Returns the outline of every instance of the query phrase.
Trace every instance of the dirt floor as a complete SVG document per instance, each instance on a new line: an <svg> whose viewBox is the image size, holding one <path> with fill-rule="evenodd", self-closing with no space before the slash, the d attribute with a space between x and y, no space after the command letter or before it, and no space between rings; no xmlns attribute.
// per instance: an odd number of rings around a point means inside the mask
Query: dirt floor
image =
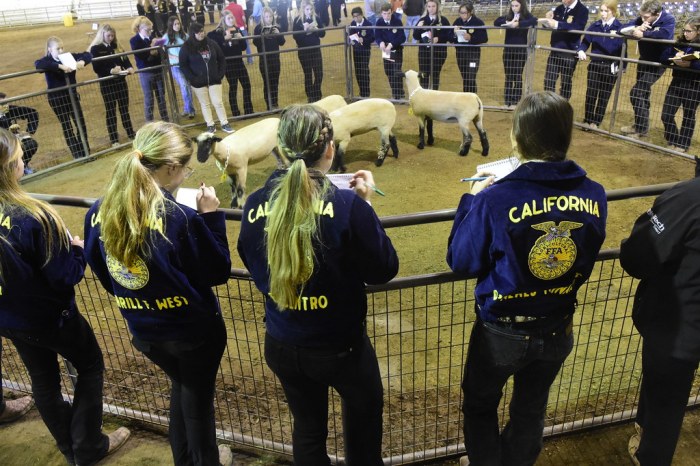
<svg viewBox="0 0 700 466"><path fill-rule="evenodd" d="M398 159L389 158L380 169L374 166L379 140L376 132L354 138L346 156L347 170L372 169L378 186L386 193L386 197L374 196L372 205L380 216L455 208L466 187L458 178L473 174L478 164L506 157L510 151L510 111L486 111L485 122L491 144L491 155L485 158L480 155L481 148L476 137L468 157L458 157L457 151L461 138L456 123L435 123L435 145L422 151L417 150L417 124L405 105L397 105L398 118L394 130L401 154ZM576 130L569 156L587 170L592 178L609 190L690 179L694 165L688 160L595 133ZM451 224L445 223L388 230L401 258L400 276L446 271L444 260L447 237ZM67 49L83 50L87 44L86 35L90 30L90 24L80 24L69 30L58 25L0 31L3 61L2 73L26 70L42 53L45 37L57 33L65 40ZM122 151L61 171L27 180L25 187L29 192L86 197L100 197L112 173L112 167ZM60 464L60 457L50 456L51 440L34 412L34 423L38 433L0 429L0 464ZM603 248L614 248L627 236L635 218L649 207L653 199L614 202L609 207L608 236ZM135 442L128 450L118 453L111 464L163 464L169 462L169 452L161 437L152 444ZM212 160L203 165L193 162L196 172L183 186L196 187L201 181L215 186L223 206L229 206L231 196L228 185L222 181ZM13 95L44 87L43 77L36 75L0 83L3 92ZM274 167L273 159L269 158L249 170L248 192L260 186ZM60 208L73 234L82 235L84 208ZM235 268L243 266L235 251L238 228L236 222L229 222L229 240ZM126 32L130 19L114 20L122 39L130 37ZM583 461L575 464L619 464L620 452L615 451L614 462ZM380 79L373 81L373 89L387 87L382 72L375 69ZM482 64L497 73L501 66L500 60ZM34 453L34 444L48 445L49 453ZM267 458L257 462L241 462L236 464L273 464ZM239 120L235 126L239 128L258 120ZM134 81L131 92L141 92ZM96 111L103 119L100 101ZM201 131L200 127L192 129L193 136ZM49 113L42 118L53 119L53 115ZM94 101L82 105L89 109ZM256 100L256 109L263 105ZM554 461L546 464L564 464ZM498 104L495 100L486 104Z"/></svg>

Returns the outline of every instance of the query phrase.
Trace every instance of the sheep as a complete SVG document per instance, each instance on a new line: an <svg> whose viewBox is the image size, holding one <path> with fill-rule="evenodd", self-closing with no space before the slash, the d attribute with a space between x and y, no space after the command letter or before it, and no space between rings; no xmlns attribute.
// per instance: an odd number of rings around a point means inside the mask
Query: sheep
<svg viewBox="0 0 700 466"><path fill-rule="evenodd" d="M329 113L333 125L334 139L337 149L333 167L344 173L346 168L343 162L343 158L347 147L352 137L357 135L366 133L375 129L379 131L381 136L381 144L375 164L378 167L382 165L390 147L394 157L398 158L399 152L396 139L392 132L396 117L396 110L392 103L384 99L371 98L358 101Z"/></svg>
<svg viewBox="0 0 700 466"><path fill-rule="evenodd" d="M328 114L342 107L348 106L343 96L338 95L332 95L324 98L311 104L325 110Z"/></svg>
<svg viewBox="0 0 700 466"><path fill-rule="evenodd" d="M469 130L469 122L473 122L478 131L482 147L482 156L487 156L489 152L489 144L487 135L482 125L483 119L483 105L478 96L474 93L438 91L423 89L419 83L419 73L413 70L409 70L401 74L405 77L409 96L410 111L419 121L419 138L418 149L423 149L425 145L424 136L424 131L427 121L428 137L427 144L431 146L434 142L432 127L432 120L445 121L452 119L457 119L463 135L463 141L460 147L459 156L466 156L472 143L472 136Z"/></svg>
<svg viewBox="0 0 700 466"><path fill-rule="evenodd" d="M205 132L193 139L197 144L197 160L204 164L212 153L216 159L217 165L221 171L222 181L228 176L232 193L231 208L242 208L245 200L246 182L248 165L257 163L265 159L270 153L274 153L280 167L283 163L276 149L277 143L277 134L280 118L268 118L247 126L222 139L209 132Z"/></svg>

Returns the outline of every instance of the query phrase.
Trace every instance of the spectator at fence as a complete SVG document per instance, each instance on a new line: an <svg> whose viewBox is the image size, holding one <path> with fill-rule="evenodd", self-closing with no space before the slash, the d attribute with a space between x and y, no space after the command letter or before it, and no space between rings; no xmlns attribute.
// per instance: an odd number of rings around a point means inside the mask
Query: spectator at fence
<svg viewBox="0 0 700 466"><path fill-rule="evenodd" d="M350 43L352 47L354 71L360 92L360 97L370 97L370 76L369 63L371 56L371 46L375 39L374 30L370 21L363 17L363 10L359 7L354 7L351 12L353 18L348 31Z"/></svg>
<svg viewBox="0 0 700 466"><path fill-rule="evenodd" d="M543 27L552 29L550 43L551 47L559 50L551 51L547 61L544 80L544 91L555 91L556 81L560 78L560 95L568 100L571 96L572 88L572 78L578 61L576 53L580 44L580 34L568 32L573 30L578 31L584 31L588 20L589 10L580 0L562 0L562 4L558 5L554 11L547 11L546 17L539 20Z"/></svg>
<svg viewBox="0 0 700 466"><path fill-rule="evenodd" d="M181 71L179 64L179 53L182 46L189 36L182 29L179 17L171 16L168 21L168 28L164 38L163 44L166 49L170 66L170 70L180 90L183 103L183 112L180 116L194 119L195 113L191 88Z"/></svg>
<svg viewBox="0 0 700 466"><path fill-rule="evenodd" d="M589 278L604 238L607 212L606 195L603 187L587 178L585 171L566 157L572 136L573 108L564 98L552 92L537 92L524 97L515 109L511 134L513 149L521 165L499 181L492 176L472 184L471 192L462 196L448 242L447 261L453 271L477 277L475 292L476 321L472 328L463 382L464 438L469 461L473 464L505 465L534 464L541 450L545 411L550 387L573 346L572 322L578 288ZM500 434L498 408L509 376L514 377L509 420ZM544 201L559 199L548 208ZM576 199L575 205L564 200ZM482 171L477 176L490 175ZM466 457L460 464L468 464Z"/></svg>
<svg viewBox="0 0 700 466"><path fill-rule="evenodd" d="M139 16L143 16L149 19L154 26L156 23L156 13L155 8L153 4L150 0L137 0L137 13ZM154 32L156 36L160 36L162 34L156 28Z"/></svg>
<svg viewBox="0 0 700 466"><path fill-rule="evenodd" d="M64 53L62 39L52 36L47 39L46 46L46 55L35 62L36 70L43 70L49 92L48 97L49 104L56 115L61 125L64 138L73 157L78 158L86 157L90 152L87 130L80 101L80 96L75 86L76 82L76 71L82 69L93 60L89 52L75 54L71 53L77 69L70 68L59 59L59 55ZM64 88L70 86L69 88L51 92L52 89Z"/></svg>
<svg viewBox="0 0 700 466"><path fill-rule="evenodd" d="M137 133L132 150L118 161L104 197L92 206L85 219L85 252L88 263L104 288L114 296L132 334L132 344L166 373L171 382L169 436L174 464L231 465L232 457L229 447L220 446L217 453L214 409L215 378L226 343L226 331L219 304L211 287L226 283L229 277L231 264L223 212L216 212L219 202L213 188L202 184L196 197L197 211L176 202L172 194L192 172L190 162L193 152L193 141L182 127L164 121L145 124Z"/></svg>
<svg viewBox="0 0 700 466"><path fill-rule="evenodd" d="M135 51L134 55L137 67L140 71L138 75L140 83L144 96L144 114L146 122L153 121L154 113L154 95L157 102L160 116L162 120L169 121L165 95L164 82L161 70L161 58L158 49L144 50L152 47L153 36L153 23L145 17L137 17L132 24L132 29L135 34L130 40L131 49Z"/></svg>
<svg viewBox="0 0 700 466"><path fill-rule="evenodd" d="M466 0L459 7L459 17L453 22L454 32L452 41L458 45L455 47L457 64L461 74L463 83L463 92L468 92L477 93L477 86L476 79L480 63L481 49L478 45L488 42L488 37L487 30L474 28L480 26L485 26L484 22L473 14L474 6L471 0Z"/></svg>
<svg viewBox="0 0 700 466"><path fill-rule="evenodd" d="M118 40L114 28L107 24L103 24L97 32L90 46L89 51L93 58L99 58L92 63L95 72L99 78L108 78L99 81L100 89L105 106L106 122L111 145L119 145L116 110L118 105L122 124L129 139L133 139L135 135L129 112L129 92L125 75L130 75L135 72L126 54L115 58L114 54L122 54L124 50Z"/></svg>
<svg viewBox="0 0 700 466"><path fill-rule="evenodd" d="M333 26L338 26L341 22L341 9L344 4L344 0L330 0L331 18ZM347 12L346 15L347 17Z"/></svg>
<svg viewBox="0 0 700 466"><path fill-rule="evenodd" d="M304 75L304 86L309 104L315 102L321 99L322 95L321 89L323 77L323 69L322 54L320 48L320 39L325 36L325 32L322 21L319 17L314 15L314 7L311 0L302 0L300 8L302 12L295 20L293 24L294 38L296 42L298 50L298 56Z"/></svg>
<svg viewBox="0 0 700 466"><path fill-rule="evenodd" d="M680 183L659 196L650 208L636 220L629 238L621 242L620 263L627 273L640 279L636 292L632 312L634 324L642 338L642 376L636 419L637 433L630 438L627 449L635 465L670 466L679 437L684 415L700 358L700 308L697 303L700 292L700 201L700 178Z"/></svg>
<svg viewBox="0 0 700 466"><path fill-rule="evenodd" d="M416 26L420 19L425 7L425 0L405 0L403 11L406 16L405 33L407 43L411 34L412 36L413 31L412 27ZM417 39L412 39L412 43L416 43Z"/></svg>
<svg viewBox="0 0 700 466"><path fill-rule="evenodd" d="M290 5L288 0L278 0L277 3L276 8L270 7L275 11L276 15L276 21L279 26L280 32L288 32L289 28L289 16Z"/></svg>
<svg viewBox="0 0 700 466"><path fill-rule="evenodd" d="M13 422L25 415L34 405L31 395L24 396L11 400L6 400L1 386L0 389L0 424L5 424ZM0 339L0 363L2 360L2 339ZM2 368L0 364L0 380L2 380Z"/></svg>
<svg viewBox="0 0 700 466"><path fill-rule="evenodd" d="M451 41L454 33L449 26L449 20L441 14L439 0L427 0L425 14L419 21L413 31L413 38L422 44L418 48L418 61L420 73L420 83L423 88L438 90L441 70L447 57L447 49L444 45L435 47L434 44L445 44ZM432 87L429 86L432 78Z"/></svg>
<svg viewBox="0 0 700 466"><path fill-rule="evenodd" d="M167 19L173 14L177 14L170 2L170 0L156 0L157 9L156 22L157 26L156 30L159 32L158 36L162 35L162 32L166 30L167 26Z"/></svg>
<svg viewBox="0 0 700 466"><path fill-rule="evenodd" d="M38 143L33 137L38 128L39 122L39 114L33 107L20 106L4 103L0 103L0 128L8 129L20 140L23 152L24 174L30 174L34 171L27 166L38 149ZM24 131L19 124L23 120L27 122ZM5 93L0 92L0 102L7 97Z"/></svg>
<svg viewBox="0 0 700 466"><path fill-rule="evenodd" d="M680 57L691 55L700 50L697 46L700 45L700 17L694 17L686 21L682 31L677 40L678 53L673 53L677 50L669 47L662 58L666 58L665 62L671 61L674 66L672 73L672 80L665 97L661 118L664 125L664 136L671 149L682 152L688 151L691 143L696 121L696 113L700 100L700 62L697 58L687 61ZM679 130L675 120L675 115L679 107L683 108L682 126Z"/></svg>
<svg viewBox="0 0 700 466"><path fill-rule="evenodd" d="M248 36L246 19L245 14L242 7L234 1L229 3L224 10L230 11L234 16L236 23L236 25L239 29L244 37ZM248 64L254 63L253 57L251 57L251 53L250 42L246 40L246 54L248 55L247 60ZM285 26L285 29L280 30L283 32L287 32L287 26Z"/></svg>
<svg viewBox="0 0 700 466"><path fill-rule="evenodd" d="M241 114L237 101L238 83L241 84L243 100L243 114L249 114L253 113L250 78L242 57L245 50L247 41L242 34L241 30L236 26L233 14L227 10L223 10L218 27L209 33L208 37L218 45L225 57L225 75L229 85L229 103L234 117Z"/></svg>
<svg viewBox="0 0 700 466"><path fill-rule="evenodd" d="M94 464L120 447L129 437L130 431L123 426L107 436L102 433L102 406L104 365L101 351L92 329L76 307L74 286L82 280L85 267L83 241L78 237L72 237L57 212L47 203L34 199L22 189L19 180L23 175L22 149L17 138L5 129L0 129L0 214L11 227L0 229L0 328L0 335L11 340L28 371L37 408L44 422L68 464ZM63 399L58 354L69 361L77 372L72 404Z"/></svg>
<svg viewBox="0 0 700 466"><path fill-rule="evenodd" d="M213 106L219 119L222 130L228 133L234 132L228 122L222 98L222 87L221 83L226 71L225 57L221 49L215 42L208 38L201 23L191 24L191 35L181 48L179 57L181 70L187 80L191 85L194 93L200 103L201 110L209 132L214 133L216 129L210 107Z"/></svg>
<svg viewBox="0 0 700 466"><path fill-rule="evenodd" d="M328 0L314 0L313 3L314 5L315 13L320 19L319 23L319 27L325 28L330 24L330 20L328 8L329 8L329 4ZM303 7L301 7L302 13L303 11ZM255 1L261 1L257 0Z"/></svg>
<svg viewBox="0 0 700 466"><path fill-rule="evenodd" d="M587 87L585 101L585 110L583 122L584 128L597 129L605 116L607 105L619 73L619 61L603 57L592 57L587 71ZM597 36L585 34L578 49L578 60L587 60L586 50L591 46L591 53L615 58L619 60L622 54L623 39L618 36ZM617 17L617 0L602 0L599 10L600 19L591 24L587 30L591 32L615 34L623 27Z"/></svg>
<svg viewBox="0 0 700 466"><path fill-rule="evenodd" d="M657 65L637 64L636 82L630 92L630 100L634 113L634 125L624 126L620 129L621 133L636 138L648 136L649 126L649 116L651 89L665 71L664 67ZM675 18L664 10L659 0L647 0L640 6L640 16L626 26L634 26L634 30L629 34L638 40L642 38L672 40L675 29ZM663 54L669 46L665 44L641 40L639 44L639 59L644 61L661 63Z"/></svg>
<svg viewBox="0 0 700 466"><path fill-rule="evenodd" d="M384 3L381 8L381 17L376 24L379 28L375 30L376 41L382 53L383 66L390 85L393 99L398 100L402 100L405 96L403 88L403 80L401 75L403 59L403 44L405 41L405 35L403 31L401 21L391 14L391 5L388 3Z"/></svg>
<svg viewBox="0 0 700 466"><path fill-rule="evenodd" d="M527 47L517 47L528 43L528 30L537 25L537 20L530 12L524 0L512 0L507 14L496 19L494 25L506 28L505 41L506 46L503 52L503 59L505 80L504 89L504 102L507 107L514 108L522 97L522 76L527 57Z"/></svg>
<svg viewBox="0 0 700 466"><path fill-rule="evenodd" d="M188 0L172 0L175 7L177 11L178 16L180 20L182 31L187 32L188 31L194 9L192 3ZM168 29L170 26L170 18L168 18Z"/></svg>
<svg viewBox="0 0 700 466"><path fill-rule="evenodd" d="M260 25L256 26L254 33L255 37L253 41L258 53L265 54L260 57L259 68L264 84L264 96L267 106L267 110L273 110L278 108L279 82L281 67L279 50L281 46L285 44L285 36L280 34L280 27L274 21L274 14L271 8L265 7L262 14L262 21Z"/></svg>
<svg viewBox="0 0 700 466"><path fill-rule="evenodd" d="M245 203L243 220L237 248L257 287L265 296L265 360L281 382L294 422L292 435L294 464L299 465L329 465L330 461L326 453L329 387L335 388L342 400L345 461L348 466L381 466L383 391L376 355L366 334L367 300L364 285L386 283L398 272L398 256L369 203L373 178L371 172L362 170L354 174L351 183L355 191L336 189L325 176L332 164L335 153L332 124L326 112L309 105L294 105L285 109L281 116L278 134L278 148L282 156L291 164L288 169L276 170L261 189L253 193ZM265 217L252 214L267 205Z"/></svg>

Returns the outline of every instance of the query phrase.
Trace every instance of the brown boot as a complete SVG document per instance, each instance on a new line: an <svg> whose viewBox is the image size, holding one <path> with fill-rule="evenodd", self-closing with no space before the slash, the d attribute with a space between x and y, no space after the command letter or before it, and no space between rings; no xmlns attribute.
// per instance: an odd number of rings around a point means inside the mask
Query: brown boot
<svg viewBox="0 0 700 466"><path fill-rule="evenodd" d="M28 412L34 404L33 400L31 396L26 396L12 400L6 400L4 411L0 415L0 424L9 423L18 419Z"/></svg>

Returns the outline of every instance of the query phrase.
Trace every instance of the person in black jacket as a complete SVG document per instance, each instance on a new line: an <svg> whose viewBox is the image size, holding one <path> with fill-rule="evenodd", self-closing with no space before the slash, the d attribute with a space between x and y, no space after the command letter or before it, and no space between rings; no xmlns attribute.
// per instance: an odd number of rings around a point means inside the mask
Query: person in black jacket
<svg viewBox="0 0 700 466"><path fill-rule="evenodd" d="M99 59L92 62L95 73L101 78L108 78L99 81L101 93L104 101L106 114L106 123L111 144L118 144L116 108L118 104L123 126L129 139L133 139L135 135L129 112L129 93L125 75L130 75L135 72L126 54L115 58L115 53L120 54L124 52L116 37L116 31L108 24L104 24L98 31L90 47L90 52L94 58Z"/></svg>
<svg viewBox="0 0 700 466"><path fill-rule="evenodd" d="M182 27L185 33L189 31L189 26L191 22L194 11L194 8L192 4L189 0L173 0L173 4L177 11L177 15L179 16Z"/></svg>
<svg viewBox="0 0 700 466"><path fill-rule="evenodd" d="M267 110L278 109L279 83L281 68L279 49L285 42L285 36L280 34L280 26L274 23L274 14L271 8L265 6L262 13L261 24L257 25L254 31L254 37L253 42L259 54L264 54L260 57L259 66L260 72L263 79L265 100L267 104Z"/></svg>
<svg viewBox="0 0 700 466"><path fill-rule="evenodd" d="M367 297L365 291L366 284L384 284L397 274L399 263L395 250L369 203L373 182L372 172L362 170L355 173L350 184L354 189L336 189L325 176L332 164L335 153L332 125L328 114L312 105L293 105L285 109L280 118L278 134L278 149L289 165L288 169L274 171L263 188L253 193L246 201L237 248L257 287L265 295L265 361L281 382L294 420L292 436L294 465L330 465L326 450L329 388L336 389L342 400L345 461L348 466L381 466L383 391L376 355L366 332Z"/></svg>
<svg viewBox="0 0 700 466"><path fill-rule="evenodd" d="M474 10L474 6L471 0L467 0L459 6L459 17L453 22L454 30L454 37L453 42L459 44L455 47L457 64L461 74L463 83L463 92L468 92L477 93L477 86L476 79L480 63L481 47L477 46L488 41L487 29L476 29L475 26L485 26L484 22L473 14Z"/></svg>
<svg viewBox="0 0 700 466"><path fill-rule="evenodd" d="M50 105L60 122L65 140L74 158L86 157L90 152L88 140L88 134L80 102L80 97L75 86L70 88L48 93L48 100ZM45 56L35 62L36 69L44 71L47 86L49 90L76 84L75 76L77 71L62 63L58 56L63 53L63 43L60 38L53 36L47 39ZM72 53L77 69L83 69L92 59L91 53L87 52L78 54ZM75 131L73 127L73 122L77 126Z"/></svg>
<svg viewBox="0 0 700 466"><path fill-rule="evenodd" d="M376 41L382 53L384 70L389 82L391 89L393 100L402 100L405 96L402 76L400 75L403 61L403 44L405 41L405 35L402 28L401 20L392 14L391 3L384 3L381 7L381 18L377 20L376 24L377 28L375 33Z"/></svg>
<svg viewBox="0 0 700 466"><path fill-rule="evenodd" d="M137 13L139 16L143 16L149 19L154 26L154 34L159 37L162 33L155 28L156 20L156 13L155 8L151 0L137 0Z"/></svg>
<svg viewBox="0 0 700 466"><path fill-rule="evenodd" d="M209 132L214 133L215 129L214 121L211 111L211 106L213 105L219 119L222 130L230 134L234 131L228 123L222 97L222 87L221 83L226 71L225 57L220 47L212 40L208 38L202 25L196 22L190 25L191 35L181 48L179 56L180 67L181 71L192 87L194 93L199 101L202 112Z"/></svg>
<svg viewBox="0 0 700 466"><path fill-rule="evenodd" d="M642 337L642 378L636 417L637 433L629 439L628 450L634 463L640 465L667 466L671 464L700 357L700 262L700 177L676 185L658 197L650 208L636 220L629 238L621 242L620 263L627 273L641 280L636 291L632 313L633 323Z"/></svg>
<svg viewBox="0 0 700 466"><path fill-rule="evenodd" d="M361 7L354 7L351 12L353 20L348 31L352 48L354 69L355 75L359 88L361 97L370 97L370 78L369 63L371 56L371 46L375 39L373 25L364 17Z"/></svg>
<svg viewBox="0 0 700 466"><path fill-rule="evenodd" d="M418 46L418 60L420 73L420 83L422 88L438 90L439 86L441 70L447 57L447 48L444 46L435 46L432 44L445 44L451 41L452 37L452 29L449 28L449 20L440 14L440 5L438 0L428 0L426 3L426 10L425 14L419 21L413 31L413 38L423 45ZM432 78L432 87L429 86Z"/></svg>
<svg viewBox="0 0 700 466"><path fill-rule="evenodd" d="M161 58L158 49L144 50L151 48L154 37L153 30L153 22L142 16L135 19L132 24L132 29L135 34L130 40L131 49L136 52L134 56L137 67L140 71L138 75L140 83L144 96L144 114L146 122L153 121L154 113L154 94L156 99L161 119L165 121L169 120L165 94L164 82L161 70Z"/></svg>
<svg viewBox="0 0 700 466"><path fill-rule="evenodd" d="M309 103L315 102L321 99L322 95L321 87L323 78L323 66L321 49L319 48L320 44L320 39L325 36L325 32L322 21L319 17L314 15L314 7L311 0L302 0L300 7L301 13L295 20L293 24L294 38L297 44L298 49L298 56L304 75L304 84L307 97Z"/></svg>
<svg viewBox="0 0 700 466"><path fill-rule="evenodd" d="M242 88L243 100L243 114L249 114L254 113L251 96L251 85L249 76L247 70L243 61L242 56L246 49L246 45L247 41L242 34L241 30L236 26L235 16L228 10L223 10L219 24L217 28L208 34L208 38L214 41L220 47L224 54L226 62L226 68L225 75L229 85L229 101L233 116L238 116L241 114L237 101L238 83L240 82Z"/></svg>
<svg viewBox="0 0 700 466"><path fill-rule="evenodd" d="M65 224L53 207L32 197L23 190L19 182L23 174L22 150L17 138L5 129L0 129L0 216L8 227L0 229L0 335L12 341L29 373L33 393L39 413L67 463L93 465L120 447L129 437L130 431L123 426L107 436L102 433L102 413L104 364L102 354L92 329L76 306L74 286L82 280L86 264L82 240L77 236L71 237ZM77 369L76 390L71 404L64 399L61 392L61 376L57 359L59 354Z"/></svg>
<svg viewBox="0 0 700 466"><path fill-rule="evenodd" d="M23 151L23 161L25 165L24 171L26 175L34 172L27 166L38 149L38 142L32 137L38 128L39 122L39 115L35 108L13 105L0 102L0 124L0 128L8 129L20 139ZM19 125L20 120L26 120L26 131L22 130ZM0 101L7 97L5 93L0 92Z"/></svg>

